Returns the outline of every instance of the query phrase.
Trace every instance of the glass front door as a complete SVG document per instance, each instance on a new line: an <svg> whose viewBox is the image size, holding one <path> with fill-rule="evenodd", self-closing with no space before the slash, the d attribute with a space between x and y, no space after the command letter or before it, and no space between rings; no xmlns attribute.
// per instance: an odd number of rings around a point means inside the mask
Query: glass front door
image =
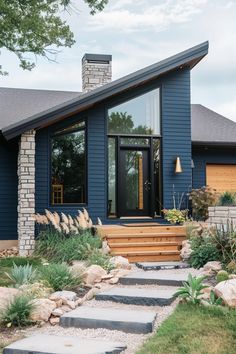
<svg viewBox="0 0 236 354"><path fill-rule="evenodd" d="M129 148L120 148L119 175L119 212L120 216L150 216L150 195L151 190L149 158L149 149Z"/></svg>

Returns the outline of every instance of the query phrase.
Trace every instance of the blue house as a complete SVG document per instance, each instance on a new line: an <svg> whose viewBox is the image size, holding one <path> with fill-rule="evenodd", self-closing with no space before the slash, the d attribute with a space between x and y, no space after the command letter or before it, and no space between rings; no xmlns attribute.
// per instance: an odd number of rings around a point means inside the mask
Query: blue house
<svg viewBox="0 0 236 354"><path fill-rule="evenodd" d="M18 238L21 254L29 254L34 246L34 213L43 213L45 209L75 215L80 208L86 207L94 223L99 216L103 223L120 223L122 221L161 219L161 209L166 208L173 208L173 197L186 193L193 187L199 187L206 184L208 171L212 179L212 166L222 166L232 170L236 165L235 151L236 145L236 128L233 122L200 105L193 105L191 111L190 82L191 71L208 53L208 41L169 58L111 82L111 65L112 59L110 55L85 54L82 61L83 92L71 92L0 88L0 238L2 246Z"/></svg>

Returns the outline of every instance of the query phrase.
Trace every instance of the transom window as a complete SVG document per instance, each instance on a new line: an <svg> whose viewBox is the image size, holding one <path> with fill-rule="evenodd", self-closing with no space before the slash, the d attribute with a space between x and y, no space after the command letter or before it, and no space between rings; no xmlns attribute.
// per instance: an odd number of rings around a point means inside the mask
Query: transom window
<svg viewBox="0 0 236 354"><path fill-rule="evenodd" d="M53 205L68 204L78 204L86 202L86 161L85 122L84 121L58 131L51 137L51 202Z"/></svg>
<svg viewBox="0 0 236 354"><path fill-rule="evenodd" d="M142 95L111 108L108 111L108 134L114 134L143 135L160 135L160 89L158 88Z"/></svg>

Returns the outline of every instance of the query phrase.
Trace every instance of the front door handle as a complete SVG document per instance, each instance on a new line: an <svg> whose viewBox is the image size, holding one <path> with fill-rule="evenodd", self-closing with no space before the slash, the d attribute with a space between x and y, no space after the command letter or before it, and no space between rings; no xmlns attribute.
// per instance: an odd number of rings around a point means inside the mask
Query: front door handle
<svg viewBox="0 0 236 354"><path fill-rule="evenodd" d="M146 191L150 191L151 187L151 182L147 180L144 182L144 187Z"/></svg>

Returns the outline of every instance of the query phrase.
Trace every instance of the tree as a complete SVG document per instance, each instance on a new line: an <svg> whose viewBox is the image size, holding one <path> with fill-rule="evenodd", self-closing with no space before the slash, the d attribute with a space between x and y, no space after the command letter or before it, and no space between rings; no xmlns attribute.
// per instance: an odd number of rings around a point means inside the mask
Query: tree
<svg viewBox="0 0 236 354"><path fill-rule="evenodd" d="M60 18L60 13L64 10L72 9L71 0L0 0L0 47L16 54L20 62L20 67L27 70L30 70L35 67L35 61L37 56L45 57L52 60L52 56L58 52L58 48L63 47L70 47L75 43L74 36L67 23ZM90 8L92 15L99 11L103 10L109 0L84 0ZM35 60L26 57L30 54L35 55ZM5 74L7 73L0 70L0 74Z"/></svg>

